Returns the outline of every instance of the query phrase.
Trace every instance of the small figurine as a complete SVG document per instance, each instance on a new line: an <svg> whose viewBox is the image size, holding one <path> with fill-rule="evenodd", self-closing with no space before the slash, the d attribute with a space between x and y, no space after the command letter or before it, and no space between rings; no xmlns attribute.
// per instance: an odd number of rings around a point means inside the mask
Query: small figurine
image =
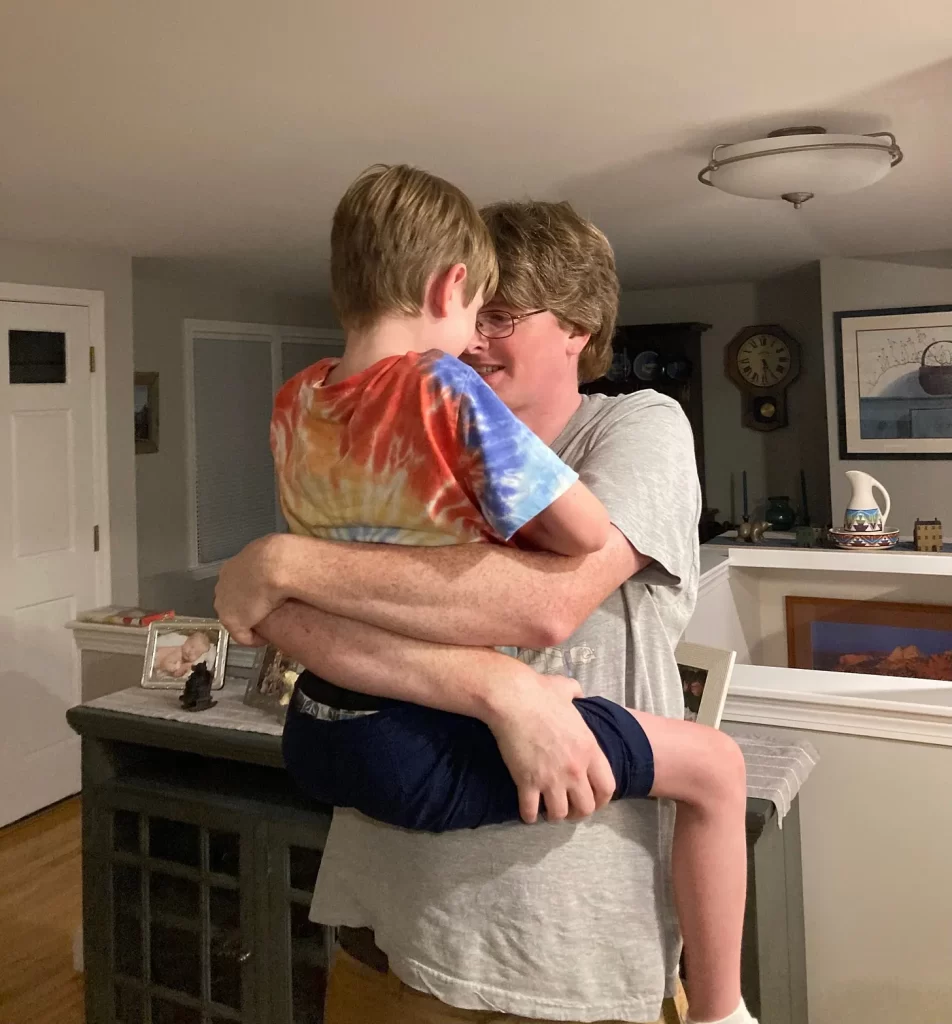
<svg viewBox="0 0 952 1024"><path fill-rule="evenodd" d="M814 548L817 544L817 531L814 527L807 525L796 526L795 534L796 540L796 546L799 548Z"/></svg>
<svg viewBox="0 0 952 1024"><path fill-rule="evenodd" d="M938 519L928 520L916 519L914 526L914 546L916 551L923 552L941 552L943 547L943 535L942 524Z"/></svg>
<svg viewBox="0 0 952 1024"><path fill-rule="evenodd" d="M737 532L738 539L748 542L751 542L751 534L752 528L749 517L744 516L743 521L739 524Z"/></svg>
<svg viewBox="0 0 952 1024"><path fill-rule="evenodd" d="M211 699L210 695L213 678L211 671L204 662L199 662L195 667L187 679L184 690L179 699L185 711L196 712L206 710L216 705L217 701Z"/></svg>

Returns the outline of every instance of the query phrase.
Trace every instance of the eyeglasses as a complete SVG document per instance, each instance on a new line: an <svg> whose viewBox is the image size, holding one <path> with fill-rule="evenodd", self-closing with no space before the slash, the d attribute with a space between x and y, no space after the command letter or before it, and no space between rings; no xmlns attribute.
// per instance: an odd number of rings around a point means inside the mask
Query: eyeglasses
<svg viewBox="0 0 952 1024"><path fill-rule="evenodd" d="M502 310L486 310L479 313L476 318L476 330L484 338L488 340L498 340L512 336L518 322L547 311L543 309L539 309L534 311L522 314L514 315Z"/></svg>

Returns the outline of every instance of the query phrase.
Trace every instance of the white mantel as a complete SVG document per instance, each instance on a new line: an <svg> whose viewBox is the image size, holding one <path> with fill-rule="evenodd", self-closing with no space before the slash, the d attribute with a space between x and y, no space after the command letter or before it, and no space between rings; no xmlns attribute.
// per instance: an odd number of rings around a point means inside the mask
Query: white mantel
<svg viewBox="0 0 952 1024"><path fill-rule="evenodd" d="M712 553L725 553L719 561L726 559L732 567L751 569L774 569L927 575L952 576L952 553L935 553L900 550L870 551L852 551L824 548L775 547L762 544L738 543L729 545L703 545L702 574L705 560L714 568L716 556Z"/></svg>
<svg viewBox="0 0 952 1024"><path fill-rule="evenodd" d="M905 551L848 551L724 543L702 545L698 605L684 638L689 641L738 651L724 718L733 721L952 747L952 684L925 680L792 669L778 663L777 652L784 645L782 599L786 593L850 597L952 604L952 554ZM773 664L753 664L765 660L757 655L770 648Z"/></svg>

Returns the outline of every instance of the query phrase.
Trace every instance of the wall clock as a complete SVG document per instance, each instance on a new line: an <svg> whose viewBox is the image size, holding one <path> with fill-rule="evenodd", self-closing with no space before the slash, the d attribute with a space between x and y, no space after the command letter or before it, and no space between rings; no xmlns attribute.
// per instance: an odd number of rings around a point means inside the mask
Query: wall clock
<svg viewBox="0 0 952 1024"><path fill-rule="evenodd" d="M758 430L767 431L787 425L786 390L800 373L800 344L778 325L758 325L746 328L739 332L725 349L725 371L742 393L742 425Z"/></svg>

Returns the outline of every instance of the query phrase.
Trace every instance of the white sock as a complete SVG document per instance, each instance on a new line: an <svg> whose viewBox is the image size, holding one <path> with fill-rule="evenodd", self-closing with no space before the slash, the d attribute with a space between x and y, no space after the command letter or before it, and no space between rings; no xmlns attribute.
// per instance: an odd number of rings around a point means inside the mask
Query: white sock
<svg viewBox="0 0 952 1024"><path fill-rule="evenodd" d="M757 1024L756 1019L751 1016L742 998L739 1005L730 1015L717 1021L708 1021L704 1022L696 1021L690 1014L685 1024Z"/></svg>

